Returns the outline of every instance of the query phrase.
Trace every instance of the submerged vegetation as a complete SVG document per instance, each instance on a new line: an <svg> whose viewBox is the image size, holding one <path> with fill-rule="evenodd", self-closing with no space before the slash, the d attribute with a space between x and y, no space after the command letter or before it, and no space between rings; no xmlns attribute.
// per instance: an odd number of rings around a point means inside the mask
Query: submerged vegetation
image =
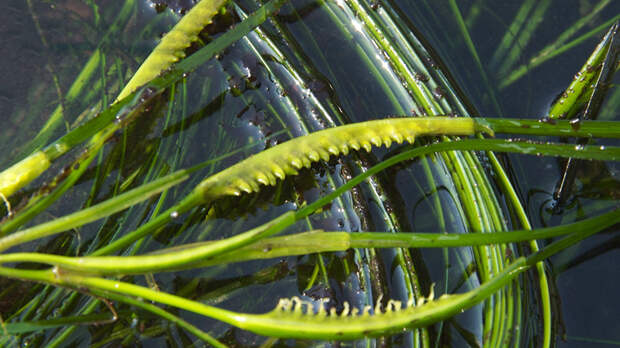
<svg viewBox="0 0 620 348"><path fill-rule="evenodd" d="M612 1L584 2L586 13L531 56L523 51L536 37L537 27L556 7L552 1L521 1L491 55L477 49L473 37L483 17L494 11L484 0L462 3L442 1L443 7L424 1L243 1L202 0L198 2L134 0L115 1L67 0L52 4L28 0L7 3L0 11L15 11L32 21L45 77L24 85L23 103L4 109L8 125L1 134L7 155L0 162L0 196L4 204L0 226L0 346L132 345L146 340L174 346L320 346L348 340L355 346L550 346L565 337L556 277L594 255L575 251L599 232L612 231L613 242L620 222L618 172L620 128L617 117L620 93L613 83L620 50L617 16ZM541 115L502 116L504 93L523 93L518 82L575 47L581 63L573 80ZM548 192L536 192L528 180L555 181ZM460 47L467 55L453 61L446 50ZM527 161L534 159L536 171L528 175ZM567 255L551 268L550 258ZM49 31L56 24L61 35Z"/></svg>

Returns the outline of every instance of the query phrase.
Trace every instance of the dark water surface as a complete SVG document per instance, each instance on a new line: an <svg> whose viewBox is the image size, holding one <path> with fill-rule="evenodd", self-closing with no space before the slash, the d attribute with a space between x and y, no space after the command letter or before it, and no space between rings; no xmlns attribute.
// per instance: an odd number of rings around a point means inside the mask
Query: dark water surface
<svg viewBox="0 0 620 348"><path fill-rule="evenodd" d="M559 299L561 324L567 339L556 342L558 347L609 347L618 344L618 334L620 300L615 292L620 284L616 275L620 269L615 261L620 257L618 246L618 229L593 237L553 258L549 263ZM429 20L417 2L400 1L404 14L418 27L443 59L460 86L466 93L481 115L499 115L506 117L540 118L548 109L551 103L570 81L596 44L600 34L531 70L513 84L499 91L495 90L498 104L494 106L484 88L484 82L474 60L460 41L458 28L451 22ZM510 159L517 183L534 226L545 226L572 221L607 204L617 205L619 198L619 167L617 163L598 164L585 162L569 203L560 214L552 214L553 193L564 162L549 158L511 155ZM492 64L492 58L508 26L524 1L502 1L483 5L476 25L470 26L470 33L484 67L493 85L502 80L502 76ZM525 64L536 54L601 2L595 1L552 1L530 42L524 46L515 64ZM620 14L620 3L612 2L583 32ZM610 90L607 102L607 111L602 112L599 119L618 119L618 94ZM433 14L437 17L446 16L449 1L433 2ZM476 1L458 2L462 10ZM620 81L617 75L613 81Z"/></svg>

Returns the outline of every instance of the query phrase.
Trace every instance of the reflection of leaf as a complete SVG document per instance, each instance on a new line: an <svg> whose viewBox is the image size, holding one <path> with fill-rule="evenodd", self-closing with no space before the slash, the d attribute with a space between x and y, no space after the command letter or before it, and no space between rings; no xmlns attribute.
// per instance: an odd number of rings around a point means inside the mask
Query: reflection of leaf
<svg viewBox="0 0 620 348"><path fill-rule="evenodd" d="M575 194L576 197L581 197L600 200L614 200L616 201L620 199L620 179L617 179L618 175L618 168L599 162L585 162L577 169L577 177L583 185Z"/></svg>

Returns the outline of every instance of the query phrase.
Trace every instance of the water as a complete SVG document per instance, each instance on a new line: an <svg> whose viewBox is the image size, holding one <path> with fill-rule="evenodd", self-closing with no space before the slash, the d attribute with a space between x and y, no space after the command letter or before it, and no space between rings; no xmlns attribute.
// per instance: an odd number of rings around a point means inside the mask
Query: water
<svg viewBox="0 0 620 348"><path fill-rule="evenodd" d="M501 81L591 9L589 2L552 2L543 20L509 67L501 70L501 60L493 64L493 57L507 27L523 2L458 1L484 70L480 70L453 20L448 1L426 2L392 1L371 6L378 14L420 34L427 49L420 62L407 55L413 83L426 85L434 104L426 109L417 104L406 78L392 67L390 53L373 43L363 22L345 2L321 3L295 0L279 12L277 25L269 24L218 55L153 104L151 112L111 140L99 161L62 200L51 207L47 215L60 216L177 169L184 168L246 145L248 149L204 169L157 201L145 202L104 222L88 225L71 235L45 240L34 246L53 252L79 253L116 234L126 233L143 223L157 205L169 208L204 177L274 144L324 127L396 115L422 114L439 110L446 113L529 118L539 118L588 56L601 34L543 64L501 90ZM261 313L271 310L279 297L300 296L328 298L340 310L345 300L360 307L374 304L379 295L406 301L411 284L419 284L425 294L433 282L436 293L469 291L480 283L477 274L463 279L463 270L478 259L471 247L446 250L366 251L333 253L248 262L155 275L146 284L216 306L243 312ZM0 113L7 125L1 134L5 154L34 136L58 103L58 88L64 95L118 13L121 2L106 1L86 2L74 0L58 4L33 1L31 10L22 1L9 1L0 6L0 14L7 16L0 34L7 39L1 66L14 84L0 85ZM381 173L373 182L362 185L286 233L317 228L334 231L390 230L463 233L479 222L484 229L496 228L492 222L463 211L459 196L462 185L449 176L458 160L434 155L426 160L413 160ZM331 191L349 177L399 150L396 146L316 165L273 189L220 202L211 210L206 206L186 214L175 214L174 220L135 251L142 253L180 244L229 237L256 226ZM583 339L619 341L613 308L620 308L613 291L614 259L617 232L593 238L557 256L548 264L552 277L557 333L563 325L570 341L557 343L564 347L583 346ZM553 190L560 177L561 161L535 156L508 156L509 169L534 228L565 223L603 211L618 200L617 164L585 163L578 175L577 189L559 216L550 209ZM98 109L113 99L124 81L190 2L170 0L168 9L141 0L113 38L104 45L107 58L98 64L97 73L75 102L65 101L66 117L54 133L58 137L88 108ZM459 346L483 339L484 313L480 305L458 316L454 321L430 328L431 343ZM166 322L141 311L133 317L128 345L138 341L164 346L167 340L187 344L186 332L175 327L169 332L157 332ZM532 276L522 279L524 319L520 334L522 341L538 346L541 323L537 285ZM180 316L231 345L258 346L264 338L185 312ZM126 326L122 322L102 327L97 335L80 326L69 341L84 337L94 341ZM207 30L215 38L242 13L231 10ZM620 13L619 5L613 3L585 27L584 32ZM384 343L393 346L413 346L417 339L411 333L388 337ZM48 343L57 333L50 330L49 337L30 340L31 345ZM239 3L245 13L256 9L251 0ZM408 266L414 265L419 280L409 280ZM314 342L279 341L281 345L292 346ZM519 226L504 210L508 227ZM23 313L21 320L46 319L29 316ZM606 102L612 108L619 102L612 98ZM602 115L618 116L604 108ZM153 328L152 333L140 332L140 328ZM14 206L27 195L16 196ZM476 183L475 190L483 190L483 183ZM353 345L366 345L363 339Z"/></svg>
<svg viewBox="0 0 620 348"><path fill-rule="evenodd" d="M540 118L583 63L602 33L536 68L503 90L496 91L499 108L494 105L483 87L483 81L473 59L461 41L448 39L459 35L458 28L451 23L429 20L423 11L414 11L414 3L399 2L403 7L403 12L422 31L442 57L457 81L483 116L500 115L507 117ZM617 308L620 304L612 289L618 287L618 283L605 275L605 269L613 274L618 272L608 268L606 261L617 257L617 250L602 245L614 245L617 238L617 229L607 234L596 236L580 245L553 258L550 265L557 289L558 307L554 312L559 319L558 326L566 335L567 341L560 339L557 344L561 347L610 346L601 341L618 342L616 323L617 315L610 312L608 308ZM618 182L612 173L617 172L617 163L599 164L584 162L569 204L557 215L552 214L552 195L561 175L563 161L549 158L511 155L510 160L521 196L527 203L528 213L534 226L546 226L573 221L589 211L595 211L607 205L617 205ZM494 4L483 8L480 18L470 31L486 73L491 81L501 81L501 76L491 63L498 44L522 2L511 1ZM551 2L548 13L540 23L531 41L524 45L515 63L519 65L524 64L579 19L588 13L597 2ZM615 3L596 16L596 23L585 27L591 28L620 13L620 5ZM433 7L436 13L447 12L446 2L440 1ZM458 2L461 9L473 8L474 1ZM616 95L607 99L608 107L612 107ZM610 114L604 113L613 119L617 119L617 111ZM608 279L610 283L600 284L600 277Z"/></svg>

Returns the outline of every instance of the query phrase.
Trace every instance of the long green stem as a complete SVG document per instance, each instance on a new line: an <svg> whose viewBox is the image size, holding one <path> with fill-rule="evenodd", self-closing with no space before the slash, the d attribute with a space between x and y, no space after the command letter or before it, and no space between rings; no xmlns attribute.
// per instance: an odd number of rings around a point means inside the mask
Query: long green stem
<svg viewBox="0 0 620 348"><path fill-rule="evenodd" d="M353 339L370 335L374 336L397 332L405 328L425 326L457 314L487 298L506 285L519 274L552 255L601 230L599 227L591 230L575 232L567 237L553 243L543 250L526 258L522 257L516 260L498 274L474 290L462 294L443 296L437 300L420 301L416 307L409 304L402 309L400 303L389 305L384 312L378 305L372 316L365 309L362 315L348 315L348 305L346 311L339 315L335 312L328 317L324 309L315 314L311 307L307 307L307 313L303 314L303 304L300 300L282 301L274 311L261 315L239 313L213 307L177 296L140 286L119 281L79 275L63 271L58 268L46 271L22 270L0 267L0 275L16 279L35 281L78 289L109 292L136 297L169 305L187 310L209 317L264 335L279 337L289 337L323 339Z"/></svg>
<svg viewBox="0 0 620 348"><path fill-rule="evenodd" d="M552 238L578 231L602 230L620 222L620 210L616 209L601 215L570 224L531 230L527 229L523 230L468 234L430 233L408 233L362 232L358 233L314 231L279 237L267 238L248 245L257 239L278 231L292 222L292 215L288 213L260 227L240 235L221 241L199 243L194 245L180 246L156 254L141 256L103 257L69 257L37 253L16 253L0 255L0 263L31 262L47 264L57 266L66 271L90 274L134 274L165 271L183 268L203 267L209 265L325 252L342 251L353 248L445 248L509 243Z"/></svg>
<svg viewBox="0 0 620 348"><path fill-rule="evenodd" d="M566 118L571 119L588 101L594 89L595 83L601 73L602 63L606 57L609 50L616 48L611 47L618 33L618 23L615 23L609 30L582 67L575 75L572 81L559 98L554 102L549 111L549 118Z"/></svg>
<svg viewBox="0 0 620 348"><path fill-rule="evenodd" d="M136 7L136 0L125 1L114 21L109 27L98 46L93 52L91 56L78 75L64 97L64 104L69 105L78 99L81 94L87 89L87 85L96 73L104 54L105 46L110 42L110 38L115 36L122 28L130 17ZM39 132L23 149L18 157L21 158L32 153L35 150L43 146L47 143L54 131L62 121L63 117L63 113L67 112L62 104L56 107L44 125Z"/></svg>
<svg viewBox="0 0 620 348"><path fill-rule="evenodd" d="M620 19L620 13L586 33L563 45L550 52L545 52L545 54L539 54L532 58L527 63L516 68L507 77L502 79L499 85L500 90L507 87L525 75L531 70L539 66L548 60L553 58L580 44L601 32Z"/></svg>
<svg viewBox="0 0 620 348"><path fill-rule="evenodd" d="M595 138L620 138L620 127L618 121L584 121L574 122L563 120L534 120L520 119L498 118L475 118L476 122L487 125L495 134L513 134L543 136L578 137Z"/></svg>
<svg viewBox="0 0 620 348"><path fill-rule="evenodd" d="M429 145L406 151L392 157L372 167L365 172L354 178L343 185L333 192L310 204L301 208L297 213L298 217L307 216L331 201L335 197L350 189L364 180L369 176L374 175L388 167L405 160L433 152L457 150L465 151L467 150L509 152L526 154L568 157L578 156L584 159L616 160L620 159L620 148L616 147L608 147L584 146L576 149L573 145L561 144L548 145L529 142L515 141L508 142L504 140L494 139L472 139L455 142L447 142Z"/></svg>
<svg viewBox="0 0 620 348"><path fill-rule="evenodd" d="M121 302L124 302L133 306L139 307L175 324L193 334L200 339L216 348L226 348L227 346L223 344L202 330L176 315L162 309L156 305L135 299L128 296L124 296L109 292L99 292L95 291L94 294L100 296Z"/></svg>
<svg viewBox="0 0 620 348"><path fill-rule="evenodd" d="M547 133L578 136L584 136L601 133L607 136L618 136L618 127L597 128L597 122L584 122L584 126L576 129L566 122L560 122L556 125L551 125L529 121L516 122L507 120L475 120L476 126L468 127L472 129L496 129L503 132L527 132L531 131L538 132L543 128ZM568 152L576 153L575 157L583 158L615 160L618 156L616 147L594 149L592 146L567 149L567 145L544 146L543 144L530 143L524 148L519 143L494 140L472 140L468 142L458 142L454 149L463 149L462 145L481 144L482 147L491 146L500 151L511 151L534 154L545 154L564 155ZM188 197L162 215L141 227L133 233L128 235L99 251L100 253L113 251L138 239L157 228L167 223L173 218L170 214L177 215L185 212L204 201L204 190L219 191L231 190L227 187L214 187L210 184L205 183L217 182L217 175L202 182ZM52 225L41 227L35 232L28 231L13 235L0 240L0 250L4 250L9 247L21 242L39 238L40 234L48 235L67 229L67 222L62 220L56 220ZM75 222L85 219L87 215L97 219L106 215L91 215L90 209L80 214ZM395 163L406 158L401 155L392 158L384 163ZM235 182L234 175L229 173L225 171L228 181ZM230 168L234 172L235 167L241 166L246 171L250 170L241 162L236 166ZM434 123L443 124L441 118L429 118ZM472 119L454 119L453 122L466 123ZM436 144L433 148L449 147L455 145L446 145ZM132 191L134 199L138 199L137 193L146 191ZM451 122L447 122L446 127L450 128ZM262 165L266 161L259 161ZM285 143L280 146L289 145ZM233 180L229 177L233 175Z"/></svg>
<svg viewBox="0 0 620 348"><path fill-rule="evenodd" d="M187 249L182 252L160 253L150 255L132 256L96 256L76 258L72 258L73 261L68 264L63 264L63 268L71 269L75 271L88 270L87 273L112 274L136 274L176 269L187 264L195 263L206 258L210 258L234 249L242 247L260 239L278 232L295 222L293 213L289 212L263 225L251 230L232 237L204 245L195 248ZM0 255L0 263L5 256L14 261L13 257L17 254ZM50 255L52 259L56 257Z"/></svg>
<svg viewBox="0 0 620 348"><path fill-rule="evenodd" d="M454 0L449 0L449 6L457 23L460 32L467 48L474 59L478 70L485 86L485 90L489 93L491 99L494 107L497 112L501 112L501 108L497 100L495 90L491 84L487 73L477 52L477 50L470 35L456 1ZM546 0L547 2L551 1Z"/></svg>
<svg viewBox="0 0 620 348"><path fill-rule="evenodd" d="M156 180L108 200L99 204L37 226L17 232L0 239L0 251L3 251L13 246L30 241L48 236L77 227L104 217L125 209L169 188L189 178L187 170L181 170L165 177Z"/></svg>
<svg viewBox="0 0 620 348"><path fill-rule="evenodd" d="M53 161L86 139L91 137L91 142L103 142L107 139L125 124L126 114L123 109L126 105L143 106L144 101L162 93L164 89L179 81L188 73L194 70L219 52L247 34L259 25L284 4L285 0L272 0L235 27L216 39L211 43L175 65L173 69L155 78L147 84L119 100L109 108L103 111L100 116L95 118L84 125L72 131L47 147L42 151L38 151L0 173L0 192L4 197L8 197L43 173L50 166Z"/></svg>
<svg viewBox="0 0 620 348"><path fill-rule="evenodd" d="M456 247L510 243L551 238L569 234L576 231L602 230L620 222L620 210L616 209L599 216L570 224L532 230L505 231L480 234L415 233L395 233L372 232L354 233L313 231L287 236L269 238L243 248L200 263L191 267L208 266L216 264L259 259L265 259L332 251L343 251L349 248L387 248L394 247L417 248L429 248Z"/></svg>

